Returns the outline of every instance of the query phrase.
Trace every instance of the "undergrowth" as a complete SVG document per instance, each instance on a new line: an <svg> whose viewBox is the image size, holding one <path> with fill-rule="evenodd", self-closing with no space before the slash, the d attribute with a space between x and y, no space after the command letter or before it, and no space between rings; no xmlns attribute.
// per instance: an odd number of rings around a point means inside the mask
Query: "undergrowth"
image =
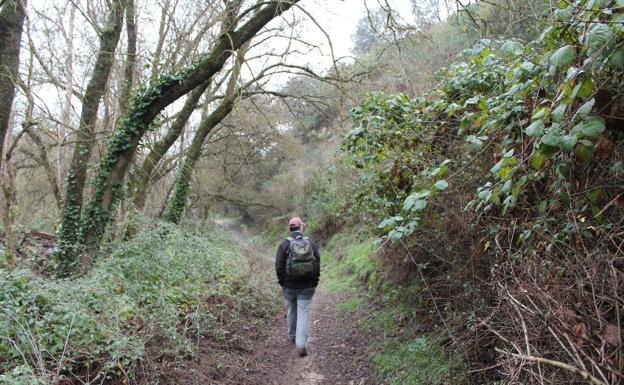
<svg viewBox="0 0 624 385"><path fill-rule="evenodd" d="M374 242L370 239L364 240L353 239L353 232L347 231L335 235L329 242L324 262L323 285L325 289L335 292L348 292L348 298L337 305L337 311L353 312L363 307L375 309L367 313L363 326L369 335L376 337L372 344L372 363L375 370L392 385L459 384L463 383L466 369L459 358L449 356L446 352L444 346L447 341L442 328L435 328L425 331L419 322L414 304L411 300L421 292L421 288L416 281L411 285L400 286L388 284L383 277L378 277L375 272L379 272L378 260L375 256Z"/></svg>
<svg viewBox="0 0 624 385"><path fill-rule="evenodd" d="M103 258L88 275L77 279L49 279L24 268L12 271L0 270L0 383L13 385L24 384L75 383L109 383L117 379L128 382L148 381L157 375L160 363L191 354L198 339L203 336L218 340L226 338L228 327L244 309L262 311L267 302L260 298L264 290L250 288L249 280L240 278L248 271L239 267L246 264L234 241L214 229L209 235L188 233L175 226L157 223L137 234L135 238L117 246L109 257Z"/></svg>

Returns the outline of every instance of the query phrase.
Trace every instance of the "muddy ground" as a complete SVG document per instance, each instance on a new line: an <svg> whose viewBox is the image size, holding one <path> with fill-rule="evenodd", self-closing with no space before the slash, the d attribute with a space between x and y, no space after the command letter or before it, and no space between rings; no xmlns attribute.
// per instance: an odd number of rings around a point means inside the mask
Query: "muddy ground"
<svg viewBox="0 0 624 385"><path fill-rule="evenodd" d="M181 364L170 380L174 385L245 385L249 384L274 385L369 385L384 384L374 373L369 364L371 353L371 342L376 337L367 335L361 323L364 315L364 310L353 312L338 311L335 305L343 301L343 295L317 290L313 299L310 330L309 355L302 358L296 355L294 346L286 341L286 325L285 310L280 311L270 317L251 320L255 325L241 326L230 344L217 344L208 340L201 341L199 350L195 357Z"/></svg>

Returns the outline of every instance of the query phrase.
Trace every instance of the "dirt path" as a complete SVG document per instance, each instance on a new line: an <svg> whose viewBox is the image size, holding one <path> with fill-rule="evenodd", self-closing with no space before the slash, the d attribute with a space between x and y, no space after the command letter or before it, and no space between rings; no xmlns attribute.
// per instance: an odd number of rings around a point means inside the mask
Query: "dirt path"
<svg viewBox="0 0 624 385"><path fill-rule="evenodd" d="M377 378L369 366L371 336L366 335L362 322L365 309L354 312L345 312L337 310L336 305L345 299L344 295L325 292L319 288L313 298L310 317L310 330L309 353L307 357L301 358L296 355L294 346L286 340L286 310L282 307L276 309L271 316L267 317L260 314L246 314L243 319L238 321L233 331L230 343L217 343L207 340L201 340L199 352L192 360L182 363L172 384L181 385L347 385L376 385L385 383ZM266 277L272 277L272 265L268 262L269 256L261 256L266 266ZM246 238L239 228L232 231L235 237ZM281 298L281 293L276 286L275 295Z"/></svg>

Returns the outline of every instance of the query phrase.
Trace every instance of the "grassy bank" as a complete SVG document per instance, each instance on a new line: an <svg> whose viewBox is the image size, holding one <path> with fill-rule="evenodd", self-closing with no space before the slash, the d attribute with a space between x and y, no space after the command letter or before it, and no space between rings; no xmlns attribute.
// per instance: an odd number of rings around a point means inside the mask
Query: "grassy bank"
<svg viewBox="0 0 624 385"><path fill-rule="evenodd" d="M448 355L444 348L446 340L444 331L440 328L423 327L419 322L417 315L418 311L422 311L414 300L422 291L417 281L403 287L386 283L376 264L374 242L370 239L357 239L353 236L356 232L336 234L329 242L323 254L323 287L330 292L347 292L349 297L337 306L338 311L349 312L366 309L367 313L364 325L371 336L377 336L371 347L372 362L376 371L394 385L461 384L466 373L460 359Z"/></svg>
<svg viewBox="0 0 624 385"><path fill-rule="evenodd" d="M16 385L71 383L79 379L83 383L130 383L149 382L158 376L159 367L191 355L200 337L227 340L229 325L236 322L242 311L269 311L270 302L265 288L249 286L257 283L247 279L254 269L241 246L227 235L215 229L206 234L193 234L165 224L154 224L140 233L132 240L119 245L86 276L71 280L60 280L44 276L24 268L8 271L0 268L0 383Z"/></svg>

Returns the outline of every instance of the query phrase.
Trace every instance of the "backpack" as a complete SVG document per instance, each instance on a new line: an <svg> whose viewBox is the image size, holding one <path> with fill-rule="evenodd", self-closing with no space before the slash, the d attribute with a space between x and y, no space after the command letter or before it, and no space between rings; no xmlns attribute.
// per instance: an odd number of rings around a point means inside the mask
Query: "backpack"
<svg viewBox="0 0 624 385"><path fill-rule="evenodd" d="M296 238L290 237L286 238L290 243L288 256L286 262L286 277L297 279L302 279L313 278L317 270L316 265L316 261L313 253L311 241L306 237L300 236Z"/></svg>

